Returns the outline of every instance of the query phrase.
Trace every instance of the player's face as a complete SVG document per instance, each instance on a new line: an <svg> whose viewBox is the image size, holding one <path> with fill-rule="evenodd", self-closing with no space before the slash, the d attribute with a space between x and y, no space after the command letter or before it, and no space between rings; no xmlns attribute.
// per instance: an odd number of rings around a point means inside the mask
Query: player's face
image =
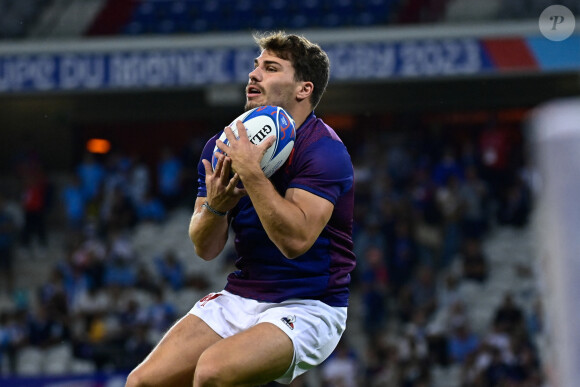
<svg viewBox="0 0 580 387"><path fill-rule="evenodd" d="M290 111L292 106L296 101L296 93L299 83L294 80L294 76L295 72L290 61L279 58L269 51L264 50L259 57L254 60L254 70L249 73L249 81L246 90L246 110L265 105L273 105L282 107Z"/></svg>

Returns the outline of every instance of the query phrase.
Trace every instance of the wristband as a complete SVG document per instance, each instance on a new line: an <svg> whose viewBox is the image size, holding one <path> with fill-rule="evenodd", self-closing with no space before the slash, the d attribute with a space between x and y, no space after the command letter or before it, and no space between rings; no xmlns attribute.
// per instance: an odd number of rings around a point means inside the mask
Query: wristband
<svg viewBox="0 0 580 387"><path fill-rule="evenodd" d="M202 207L204 207L209 211L214 214L218 216L223 217L227 215L227 211L225 212L224 212L217 210L210 206L208 202L206 200L202 205Z"/></svg>

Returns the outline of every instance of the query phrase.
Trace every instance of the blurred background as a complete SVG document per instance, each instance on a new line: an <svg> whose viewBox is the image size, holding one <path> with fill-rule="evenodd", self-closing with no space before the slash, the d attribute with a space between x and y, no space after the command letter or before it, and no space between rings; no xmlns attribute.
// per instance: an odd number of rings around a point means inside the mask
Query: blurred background
<svg viewBox="0 0 580 387"><path fill-rule="evenodd" d="M334 355L292 384L296 386L375 386L432 387L505 386L529 387L554 385L549 365L550 342L546 327L542 270L531 225L539 181L529 142L529 115L545 102L580 95L580 32L571 19L554 19L553 28L570 28L571 36L557 42L543 35L538 24L547 6L563 5L576 16L580 15L579 1L509 0L21 0L0 0L0 386L119 386L173 322L208 292L221 289L233 263L231 245L212 263L196 258L187 230L196 194L198 157L205 141L243 111L245 85L257 53L251 32L281 29L305 35L328 51L332 67L329 87L316 111L341 137L351 152L356 179L355 246L358 262L353 278L348 330Z"/></svg>

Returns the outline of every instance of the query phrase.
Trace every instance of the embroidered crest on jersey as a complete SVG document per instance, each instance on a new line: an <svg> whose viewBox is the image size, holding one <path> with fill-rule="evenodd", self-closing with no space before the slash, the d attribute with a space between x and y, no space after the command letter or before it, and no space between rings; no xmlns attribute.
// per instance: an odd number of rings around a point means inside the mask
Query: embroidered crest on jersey
<svg viewBox="0 0 580 387"><path fill-rule="evenodd" d="M293 330L294 328L294 322L296 321L296 317L295 315L291 315L291 316L282 317L281 319L289 328Z"/></svg>
<svg viewBox="0 0 580 387"><path fill-rule="evenodd" d="M211 293L200 299L199 304L200 302L200 307L204 307L208 302L222 295L221 293Z"/></svg>

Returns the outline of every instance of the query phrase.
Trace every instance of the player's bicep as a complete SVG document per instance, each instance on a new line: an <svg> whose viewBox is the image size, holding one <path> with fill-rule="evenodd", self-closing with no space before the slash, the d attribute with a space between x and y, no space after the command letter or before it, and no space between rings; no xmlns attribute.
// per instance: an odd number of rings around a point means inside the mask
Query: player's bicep
<svg viewBox="0 0 580 387"><path fill-rule="evenodd" d="M320 234L330 219L334 208L334 205L330 201L312 193L302 189L290 188L286 191L285 198L291 202L299 208L303 215L303 233L305 237L313 243Z"/></svg>

